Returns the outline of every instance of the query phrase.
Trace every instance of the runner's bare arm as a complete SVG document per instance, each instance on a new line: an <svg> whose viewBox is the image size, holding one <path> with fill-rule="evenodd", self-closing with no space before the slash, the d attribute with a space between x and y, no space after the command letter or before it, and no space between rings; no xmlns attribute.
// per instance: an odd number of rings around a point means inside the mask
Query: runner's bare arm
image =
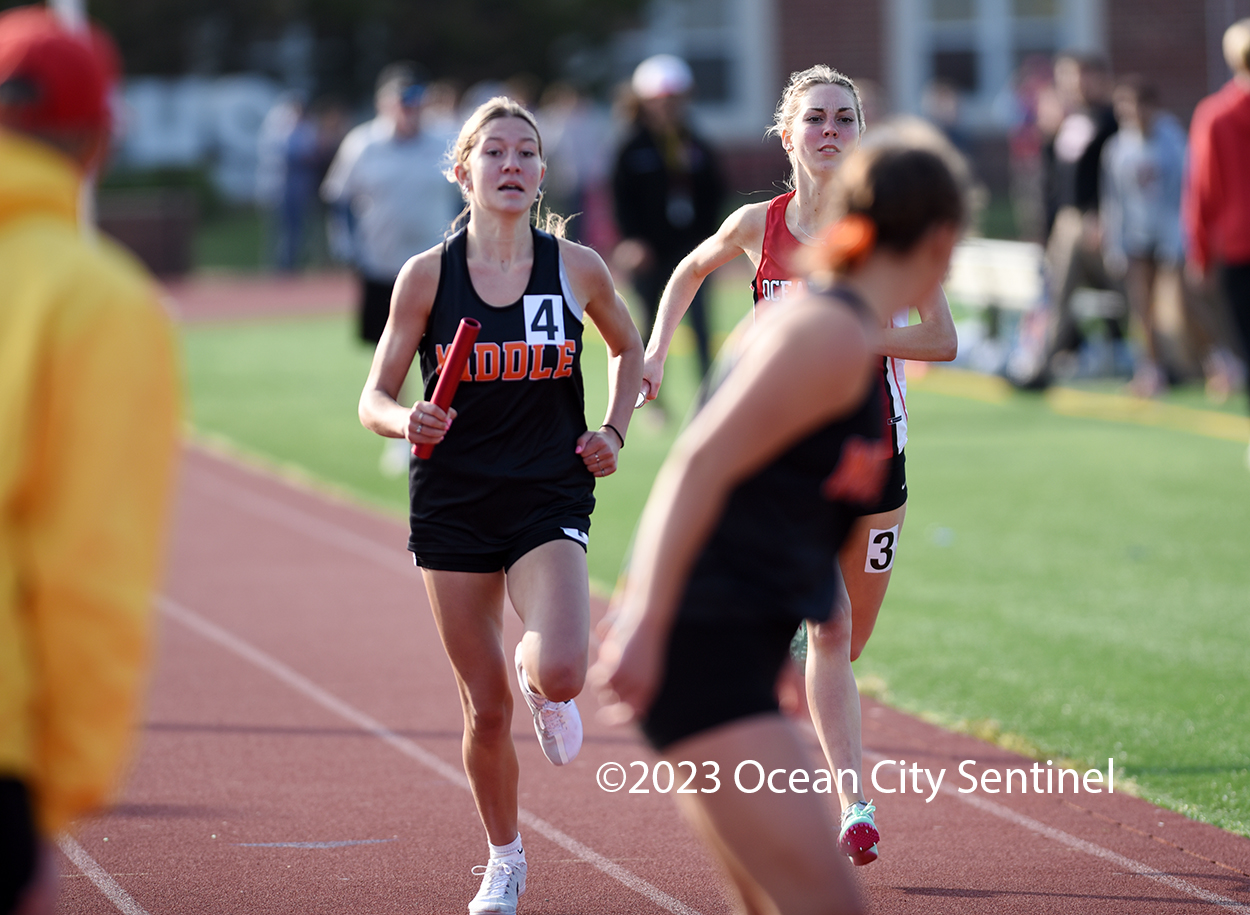
<svg viewBox="0 0 1250 915"><path fill-rule="evenodd" d="M657 316L644 357L642 389L649 401L658 395L662 381L664 364L675 331L702 283L711 272L745 252L755 264L759 262L768 203L759 203L741 207L728 217L717 232L699 245L681 261L666 285L659 304Z"/></svg>
<svg viewBox="0 0 1250 915"><path fill-rule="evenodd" d="M882 330L878 342L878 350L881 355L897 358L931 362L953 361L957 353L957 335L947 299L940 285L916 307L921 321L904 327L887 327Z"/></svg>
<svg viewBox="0 0 1250 915"><path fill-rule="evenodd" d="M595 675L605 706L618 705L615 716L623 719L646 709L657 687L662 651L683 585L700 547L705 542L732 487L824 422L853 408L870 382L872 357L864 328L850 311L810 299L778 313L771 326L755 340L733 372L675 444L656 481L640 521L628 578L614 599L615 618L600 653Z"/></svg>
<svg viewBox="0 0 1250 915"><path fill-rule="evenodd" d="M609 271L600 256L589 248L561 239L560 244L573 291L603 338L608 350L608 405L602 428L589 431L579 440L580 453L590 466L591 455L599 456L603 476L616 470L616 459L626 435L641 377L643 353L641 339L626 304L616 291ZM603 440L591 442L595 436Z"/></svg>
<svg viewBox="0 0 1250 915"><path fill-rule="evenodd" d="M422 432L437 434L440 441L455 411L445 412L430 403L420 403L411 407L400 404L397 400L424 334L438 285L441 263L441 246L428 250L410 259L401 270L392 293L390 314L376 349L370 371L359 402L359 418L365 427L385 437L411 439L410 428L415 428L414 418L420 406Z"/></svg>

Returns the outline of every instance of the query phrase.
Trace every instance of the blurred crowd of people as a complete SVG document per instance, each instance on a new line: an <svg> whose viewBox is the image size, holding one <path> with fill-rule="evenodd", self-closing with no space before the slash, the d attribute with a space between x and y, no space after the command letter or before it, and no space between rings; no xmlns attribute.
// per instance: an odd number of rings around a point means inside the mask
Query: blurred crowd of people
<svg viewBox="0 0 1250 915"><path fill-rule="evenodd" d="M282 96L262 124L257 182L259 200L267 213L269 261L278 271L292 271L329 258L351 265L360 279L359 336L376 345L384 326L396 277L408 257L441 242L460 209L460 195L447 177L445 155L467 112L494 96L508 96L534 111L544 137L547 168L540 207L568 217L567 236L595 248L636 289L639 318L646 331L654 320L663 285L683 256L717 228L727 187L716 150L693 127L687 106L696 88L690 66L677 56L663 54L647 59L619 90L612 108L597 104L569 83L555 82L539 92L538 81L523 75L504 82L485 81L462 90L452 81L423 82L417 64L402 61L386 67L377 79L373 118L349 130L350 114L342 105L326 98L307 104L296 93ZM689 313L702 372L711 362L711 338L701 296ZM382 469L397 476L408 467L401 441L383 456ZM329 243L316 242L323 224Z"/></svg>
<svg viewBox="0 0 1250 915"><path fill-rule="evenodd" d="M0 911L52 912L57 892L50 840L72 821L106 803L126 755L149 646L153 591L180 427L177 355L155 284L127 254L82 233L80 207L106 152L112 128L111 92L119 74L117 50L99 30L70 28L41 6L0 13L0 272L8 283L0 323L7 359L0 361L0 429L9 444L0 477L0 648ZM537 113L533 141L544 135L548 206L571 217L569 235L598 249L633 287L648 336L664 285L685 256L718 228L727 188L718 153L691 123L688 104L696 88L689 65L663 53L642 61L608 113L566 83L540 88L532 77L459 89L450 82L427 83L414 63L392 63L377 78L374 116L358 126L342 102L286 95L274 107L261 128L258 191L271 217L274 266L298 270L318 222L327 222L329 253L353 266L360 279L360 337L375 345L384 330L397 275L413 255L437 245L466 211L445 155L466 113L495 96L509 96ZM1130 371L1133 394L1154 397L1185 369L1164 344L1158 308L1162 286L1174 289L1188 341L1213 397L1226 397L1243 376L1250 332L1250 18L1228 28L1222 45L1233 79L1196 108L1188 130L1162 104L1160 86L1141 76L1114 78L1105 59L1083 54L1025 63L1017 83L1017 124L1010 139L1020 219L1045 245L1047 289L1034 361L1016 380L1033 386L1080 371L1081 352L1096 325ZM936 83L925 95L929 116L959 148L969 149L956 90ZM704 373L712 356L707 318L697 295L688 309ZM1116 294L1126 307L1088 313L1077 307L1078 293L1088 288ZM946 268L964 205L952 203L940 266L924 289ZM864 82L868 130L880 113L880 97ZM398 467L407 467L408 440L399 439Z"/></svg>
<svg viewBox="0 0 1250 915"><path fill-rule="evenodd" d="M1019 236L1045 246L1046 302L1025 324L1020 349L1010 371L1020 385L1036 387L1079 374L1131 374L1130 391L1138 396L1155 397L1171 384L1201 370L1213 399L1224 399L1244 379L1243 348L1214 281L1194 281L1193 226L1181 223L1190 142L1182 122L1162 105L1159 85L1140 75L1114 77L1104 57L1064 53L1053 59L1038 54L1023 61L1010 94L1013 126L1008 137L1012 208ZM416 165L427 175L442 170L435 158L453 137L465 113L491 96L508 95L534 111L547 142L543 207L571 217L569 236L597 249L636 292L639 321L647 331L665 281L680 258L714 230L724 205L726 185L716 149L693 128L687 106L696 88L689 66L677 56L657 55L641 64L631 80L619 86L610 108L562 81L544 87L529 75L464 88L447 79L426 83L408 63L409 96L387 102L380 86L372 134L400 122L399 139L423 150ZM282 271L332 259L350 263L373 284L374 312L384 304L402 256L382 268L373 255L378 237L364 211L372 207L374 227L431 214L420 234L424 243L435 244L442 232L426 231L448 211L430 184L413 196L392 186L386 201L342 186L329 167L362 140L359 127L345 145L352 113L339 101L285 95L262 126L258 195L269 215L269 262ZM962 151L975 156L976 141L960 117L960 96L954 87L936 80L924 93L923 112ZM703 370L711 358L707 320L701 299L688 312ZM865 80L870 127L881 114L881 100ZM364 340L375 340L379 328L361 329ZM329 243L319 227L329 221Z"/></svg>
<svg viewBox="0 0 1250 915"><path fill-rule="evenodd" d="M1016 80L1016 124L1010 136L1013 210L1022 235L1045 244L1046 302L1025 329L1023 354L1008 370L1016 382L1031 388L1080 374L1130 373L1130 393L1153 398L1199 365L1212 400L1223 401L1244 377L1243 350L1218 290L1196 270L1196 241L1211 220L1191 209L1183 219L1183 203L1208 176L1190 152L1190 139L1179 119L1162 105L1161 87L1148 77L1132 74L1115 78L1106 60L1098 55L1061 54L1053 62L1041 57L1025 61ZM1235 84L1244 78L1245 62L1225 45ZM1169 303L1171 321L1161 320Z"/></svg>
<svg viewBox="0 0 1250 915"><path fill-rule="evenodd" d="M681 258L714 231L725 204L726 182L717 151L692 125L688 104L696 89L690 67L678 57L656 54L618 88L610 108L562 81L544 87L529 75L462 88L449 79L426 83L409 63L403 96L378 90L375 119L349 132L352 116L339 101L283 96L262 127L258 193L269 215L271 264L283 271L331 259L352 264L362 277L361 337L376 341L394 277L406 256L439 241L459 205L452 188L440 194L441 156L468 111L491 96L509 95L535 112L547 143L543 207L570 217L569 237L595 247L634 291L639 324L648 331L665 281ZM1039 387L1078 375L1125 375L1132 394L1149 398L1200 372L1213 399L1226 398L1246 378L1240 326L1225 305L1226 293L1210 272L1196 269L1195 240L1205 216L1182 219L1182 201L1194 197L1190 139L1180 119L1162 105L1161 87L1145 76L1114 76L1106 60L1094 54L1027 57L1011 86L1010 194L1018 235L1045 245L1045 301L1024 322L1008 374L1022 387ZM388 177L385 196L343 182L345 160L358 157L365 133L399 151L393 167L405 162L426 177L405 187ZM961 96L955 88L937 80L924 92L923 114L975 161L978 141L961 116ZM706 372L712 347L702 299L688 312L700 366ZM420 222L382 265L377 246L413 219ZM864 80L869 127L884 114L880 94ZM328 221L329 243L319 229Z"/></svg>
<svg viewBox="0 0 1250 915"><path fill-rule="evenodd" d="M372 111L363 117L335 97L320 97L310 101L296 91L282 94L260 127L256 196L267 217L266 262L280 271L290 271L331 259L356 265L361 254L350 216L350 201L337 200L343 189L323 189L332 163L350 132L353 159L366 136L393 132L388 125L399 124L398 140L417 139L444 152L470 110L489 98L500 95L514 98L536 113L550 147L543 150L548 164L544 206L564 214L579 214L569 233L601 250L615 239L609 186L610 156L621 129L611 113L566 82L554 82L539 93L538 80L522 75L507 81L484 81L466 88L453 80L425 81L417 64L403 61L387 66L379 76ZM328 241L317 237L328 219ZM389 91L402 82L400 95ZM360 133L361 121L373 126ZM442 163L431 162L438 174Z"/></svg>

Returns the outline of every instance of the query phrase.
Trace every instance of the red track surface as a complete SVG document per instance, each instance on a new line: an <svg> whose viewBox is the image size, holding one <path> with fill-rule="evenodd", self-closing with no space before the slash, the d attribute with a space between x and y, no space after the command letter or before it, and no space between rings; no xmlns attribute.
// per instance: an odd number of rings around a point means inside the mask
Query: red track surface
<svg viewBox="0 0 1250 915"><path fill-rule="evenodd" d="M203 913L463 913L478 883L469 868L484 861L484 839L459 765L460 717L451 670L441 650L418 574L404 549L407 533L395 522L194 451L185 465L161 615L161 636L141 749L120 806L64 844L62 911L87 915ZM879 862L855 872L873 913L1250 913L1250 842L1120 794L1067 796L958 794L957 765L968 758L990 768L1028 767L1032 762L864 701L866 766L885 758L947 771L944 791L926 804L924 794L875 794L883 837ZM594 777L602 763L652 759L631 731L604 729L583 699L587 738L578 761L560 770L544 761L525 713L518 711L513 728L521 761L521 802L530 878L521 913L724 913L718 877L665 796L600 791ZM305 277L203 277L168 288L182 321L348 311L357 296L350 275ZM897 768L882 766L881 787L897 785ZM506 637L515 643L520 626L510 618Z"/></svg>
<svg viewBox="0 0 1250 915"><path fill-rule="evenodd" d="M64 865L63 912L106 913L463 913L478 884L469 868L484 861L484 839L459 767L460 715L450 668L441 650L417 572L405 551L406 532L394 522L192 450L185 462L168 579L161 601L161 638L142 746L120 807L84 828ZM1250 913L1250 842L1120 794L1070 796L958 794L948 789L926 804L927 794L877 794L882 859L855 872L873 913ZM522 765L521 801L531 883L520 904L523 915L583 913L726 912L718 879L666 796L603 792L594 779L600 764L651 759L632 731L602 728L585 699L587 738L579 760L559 770L542 758L526 714L518 712L513 727ZM966 758L997 768L1032 764L998 748L941 730L866 700L863 731L870 765L883 757L947 770L946 786L955 787L955 767ZM511 619L506 636L515 643L520 627Z"/></svg>
<svg viewBox="0 0 1250 915"><path fill-rule="evenodd" d="M353 307L358 297L358 281L347 271L283 275L210 274L172 281L165 285L166 300L172 313L182 322L307 314L345 313Z"/></svg>

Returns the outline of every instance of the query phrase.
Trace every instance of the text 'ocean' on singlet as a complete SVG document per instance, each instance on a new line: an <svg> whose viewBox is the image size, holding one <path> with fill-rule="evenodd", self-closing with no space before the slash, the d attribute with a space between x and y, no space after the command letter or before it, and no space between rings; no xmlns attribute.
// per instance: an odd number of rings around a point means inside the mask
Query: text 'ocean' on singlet
<svg viewBox="0 0 1250 915"><path fill-rule="evenodd" d="M761 248L761 258L751 285L754 303L776 303L788 297L804 294L807 284L801 279L794 279L802 273L798 266L798 257L803 246L788 229L785 222L785 210L796 193L792 191L772 199L767 207L765 230Z"/></svg>
<svg viewBox="0 0 1250 915"><path fill-rule="evenodd" d="M722 513L696 561L681 602L680 616L687 620L786 618L798 623L802 619L826 620L832 608L838 581L836 557L854 521L879 499L891 453L885 430L881 385L875 376L862 400L849 414L833 420L795 444L732 490ZM849 306L866 318L866 308L854 294L836 289L829 307ZM722 382L733 370L732 366L717 379Z"/></svg>
<svg viewBox="0 0 1250 915"><path fill-rule="evenodd" d="M467 262L467 234L463 229L444 243L438 289L418 352L427 400L431 399L441 366L462 317L476 318L482 327L451 406L458 412L449 432L427 460L413 460L410 478L414 531L421 521L460 522L455 513L466 506L473 512L529 514L561 501L580 506L585 514L593 507L593 478L575 451L577 439L586 429L581 367L583 312L569 285L556 238L535 228L533 260L529 282L520 300L499 308L483 302L472 285ZM515 498L500 500L501 487L507 487ZM488 492L494 504L478 506Z"/></svg>
<svg viewBox="0 0 1250 915"><path fill-rule="evenodd" d="M803 245L787 227L785 217L786 209L796 192L792 191L774 198L768 205L760 261L751 286L755 305L762 308L765 303L772 305L805 293L808 289L802 279L794 279L801 271L798 266ZM907 440L906 382L902 360L884 356L882 369L885 382L890 429L895 453L902 452ZM910 317L906 312L895 316L892 323L897 327L906 327Z"/></svg>

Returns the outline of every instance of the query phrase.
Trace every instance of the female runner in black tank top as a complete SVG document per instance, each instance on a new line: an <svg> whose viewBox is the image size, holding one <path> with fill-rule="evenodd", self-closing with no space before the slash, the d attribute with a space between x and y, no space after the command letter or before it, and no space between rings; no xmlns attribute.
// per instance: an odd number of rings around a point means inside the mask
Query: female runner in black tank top
<svg viewBox="0 0 1250 915"><path fill-rule="evenodd" d="M581 727L573 700L583 687L588 656L589 598L585 550L594 479L614 473L641 375L641 341L603 261L592 250L532 229L529 219L543 174L541 142L532 114L507 98L496 98L482 105L467 121L455 146L449 176L460 184L470 215L466 228L443 245L411 258L399 275L389 315L360 404L361 421L379 435L438 445L429 459L415 459L411 475L412 547L458 685L465 719L464 764L491 851L469 913L513 913L525 887L526 865L517 824L518 763L511 737L513 664L545 753L556 765L570 761L580 747ZM609 350L609 408L603 427L588 431L583 414L579 360L582 313L592 317ZM429 401L440 360L461 317L474 317L484 325L452 406L446 413ZM502 634L505 589L526 629L513 657L506 654ZM418 353L426 384L425 399L410 407L395 399Z"/></svg>
<svg viewBox="0 0 1250 915"><path fill-rule="evenodd" d="M878 408L879 361L873 354L880 326L901 301L912 301L941 281L965 213L962 190L938 154L884 142L847 160L836 194L843 216L832 234L829 258L845 293L805 298L765 314L752 330L736 365L676 442L643 512L628 573L613 600L614 617L590 676L608 713L637 718L660 755L686 779L693 763L697 776L679 801L723 866L744 912L819 913L859 911L845 862L837 849L838 831L828 807L794 791L745 793L733 784L738 765L753 760L766 772L811 770L795 728L779 714L773 687L797 620L828 618L837 581L836 558L856 513L878 496L890 448L883 439L884 417L877 413L870 433L864 419ZM871 318L850 308L847 294L871 305Z"/></svg>

